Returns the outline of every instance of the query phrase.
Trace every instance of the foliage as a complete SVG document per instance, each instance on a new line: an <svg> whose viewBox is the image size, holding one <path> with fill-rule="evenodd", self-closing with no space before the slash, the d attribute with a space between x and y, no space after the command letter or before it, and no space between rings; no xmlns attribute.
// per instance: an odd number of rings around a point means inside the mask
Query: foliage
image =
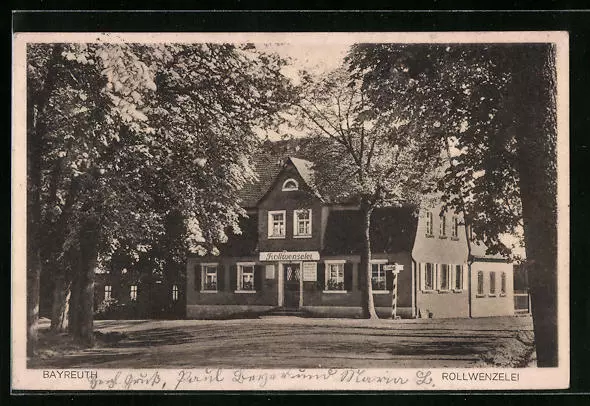
<svg viewBox="0 0 590 406"><path fill-rule="evenodd" d="M321 190L338 192L332 195L328 192L326 197L331 200L363 201L373 207L382 207L418 201L426 185L433 181L432 175L440 154L424 155L430 152L421 145L426 139L422 133L413 133L411 127L400 120L393 125L391 117L382 115L366 96L362 81L350 76L344 66L316 81L309 76L302 84L302 95L297 105L302 115L300 126L321 139L316 143L317 153L327 158L316 163L317 184ZM338 183L338 188L329 187Z"/></svg>
<svg viewBox="0 0 590 406"><path fill-rule="evenodd" d="M167 219L174 208L185 220L184 234L194 250L205 242L209 249L216 242L224 241L228 224L238 232L237 219L243 214L236 202L236 192L255 176L250 166L249 156L256 139L252 129L273 119L287 95L287 80L278 73L283 62L276 56L257 53L255 49L224 44L158 45L149 46L133 44L61 44L60 59L54 67L56 85L46 109L37 112L36 121L46 125L43 154L43 217L47 230L60 232L56 226L68 214L67 237L60 248L67 250L77 239L81 218L92 213L100 216L103 240L101 252L106 259L121 245L137 254L147 251L165 231ZM29 47L28 77L32 100L36 100L46 80L50 54L56 45L36 44Z"/></svg>
<svg viewBox="0 0 590 406"><path fill-rule="evenodd" d="M519 119L515 104L524 103L514 84L514 71L525 67L514 61L524 62L518 55L523 50L513 45L419 45L379 44L354 46L349 56L353 75L362 79L368 96L383 116L392 115L409 123L419 131L428 133L432 139L431 145L439 147L442 143L446 145L450 161L435 188L441 192L448 208L464 211L477 239L484 242L490 253L510 254L510 248L502 242L502 234L516 234L522 227L518 166L516 123Z"/></svg>

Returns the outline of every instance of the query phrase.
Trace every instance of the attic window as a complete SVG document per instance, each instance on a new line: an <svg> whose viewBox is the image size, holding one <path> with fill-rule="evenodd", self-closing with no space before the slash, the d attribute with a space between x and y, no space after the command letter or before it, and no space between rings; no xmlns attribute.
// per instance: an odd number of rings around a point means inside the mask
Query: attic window
<svg viewBox="0 0 590 406"><path fill-rule="evenodd" d="M283 191L291 191L298 190L298 184L296 180L292 179L288 179L283 183L282 190Z"/></svg>

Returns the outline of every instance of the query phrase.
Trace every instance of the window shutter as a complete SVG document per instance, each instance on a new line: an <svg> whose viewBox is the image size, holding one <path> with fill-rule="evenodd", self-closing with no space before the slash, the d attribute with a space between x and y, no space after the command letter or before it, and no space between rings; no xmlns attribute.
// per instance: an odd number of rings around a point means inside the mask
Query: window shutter
<svg viewBox="0 0 590 406"><path fill-rule="evenodd" d="M365 272L365 269L362 268L362 264L359 262L357 265L357 270L358 286L360 291L362 291L365 284L363 276Z"/></svg>
<svg viewBox="0 0 590 406"><path fill-rule="evenodd" d="M347 261L344 265L344 290L348 291L348 292L352 291L352 280L353 276L352 263L348 262Z"/></svg>
<svg viewBox="0 0 590 406"><path fill-rule="evenodd" d="M194 269L194 285L195 291L200 291L201 289L201 267L200 265L196 265Z"/></svg>
<svg viewBox="0 0 590 406"><path fill-rule="evenodd" d="M237 290L237 265L231 265L229 268L230 272L229 273L229 279L230 283L229 290L231 292L235 290Z"/></svg>
<svg viewBox="0 0 590 406"><path fill-rule="evenodd" d="M221 292L225 291L225 281L226 277L225 268L223 264L219 264L217 270L217 292Z"/></svg>
<svg viewBox="0 0 590 406"><path fill-rule="evenodd" d="M324 290L325 290L325 263L321 262L317 262L317 283L319 287L319 289Z"/></svg>
<svg viewBox="0 0 590 406"><path fill-rule="evenodd" d="M385 273L386 281L386 290L387 290L391 291L393 288L393 271L389 270L388 269Z"/></svg>
<svg viewBox="0 0 590 406"><path fill-rule="evenodd" d="M263 283L265 275L264 274L264 269L261 265L256 265L254 268L254 289L257 291L262 291L263 289Z"/></svg>
<svg viewBox="0 0 590 406"><path fill-rule="evenodd" d="M424 267L422 263L417 263L418 269L418 274L420 286L420 290L423 291L424 291L425 287L425 271Z"/></svg>

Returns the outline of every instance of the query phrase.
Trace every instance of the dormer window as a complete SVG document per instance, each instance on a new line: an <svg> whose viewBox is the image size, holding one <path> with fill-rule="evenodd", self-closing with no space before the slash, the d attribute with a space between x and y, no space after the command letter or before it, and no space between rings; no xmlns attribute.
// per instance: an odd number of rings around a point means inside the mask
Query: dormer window
<svg viewBox="0 0 590 406"><path fill-rule="evenodd" d="M298 190L298 183L295 179L289 178L291 179L288 179L284 182L282 187L282 191L293 191Z"/></svg>

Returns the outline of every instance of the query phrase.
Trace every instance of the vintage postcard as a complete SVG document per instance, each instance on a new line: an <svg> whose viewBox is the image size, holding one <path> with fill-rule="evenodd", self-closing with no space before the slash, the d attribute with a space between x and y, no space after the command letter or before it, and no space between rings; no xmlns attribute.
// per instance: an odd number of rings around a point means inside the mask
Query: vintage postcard
<svg viewBox="0 0 590 406"><path fill-rule="evenodd" d="M252 390L355 391L564 389L569 387L569 56L567 32L476 32L370 33L15 33L13 37L12 218L12 390L123 391L247 391Z"/></svg>

